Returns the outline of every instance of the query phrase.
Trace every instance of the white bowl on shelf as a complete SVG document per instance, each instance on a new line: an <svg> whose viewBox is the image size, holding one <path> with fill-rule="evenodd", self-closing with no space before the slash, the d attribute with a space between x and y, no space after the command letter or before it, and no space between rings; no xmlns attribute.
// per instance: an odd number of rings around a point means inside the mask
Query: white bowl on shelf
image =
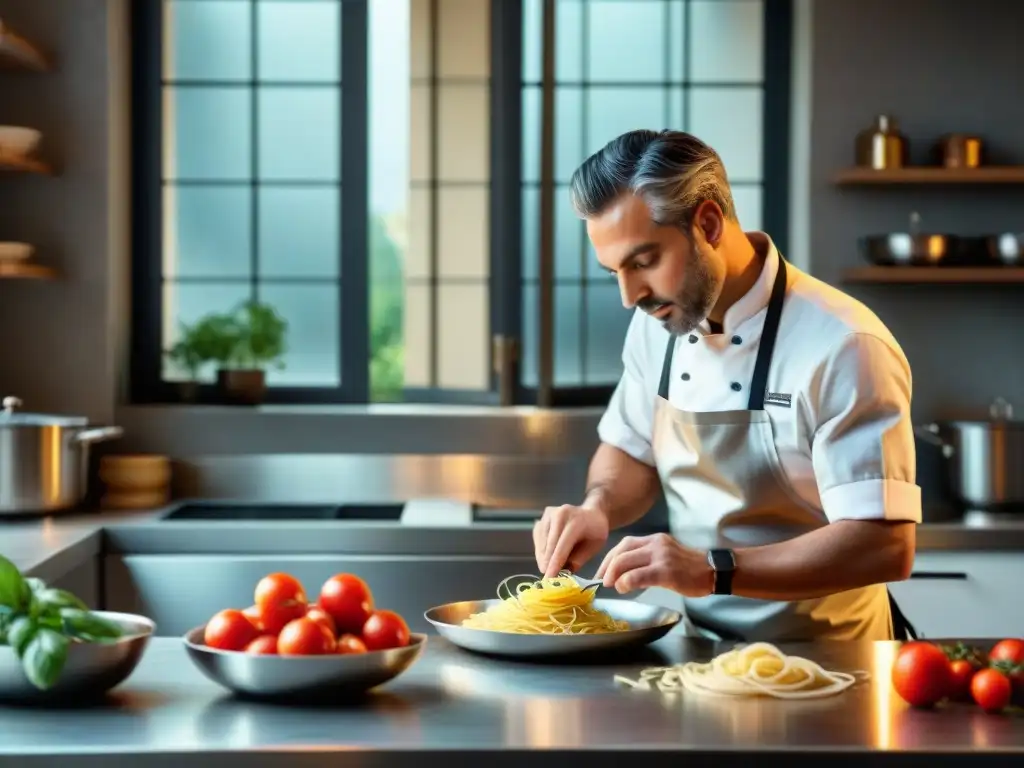
<svg viewBox="0 0 1024 768"><path fill-rule="evenodd" d="M42 135L40 131L32 128L17 126L0 126L0 154L11 156L24 157L32 153L41 141Z"/></svg>
<svg viewBox="0 0 1024 768"><path fill-rule="evenodd" d="M33 245L27 243L15 242L0 242L0 262L5 262L10 263L27 261L33 256L35 249Z"/></svg>

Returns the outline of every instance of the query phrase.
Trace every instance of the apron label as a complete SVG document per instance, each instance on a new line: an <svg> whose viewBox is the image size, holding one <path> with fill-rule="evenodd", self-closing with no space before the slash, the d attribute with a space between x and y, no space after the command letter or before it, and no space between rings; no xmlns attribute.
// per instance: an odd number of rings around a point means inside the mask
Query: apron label
<svg viewBox="0 0 1024 768"><path fill-rule="evenodd" d="M791 408L792 395L780 393L766 392L764 400L765 405L774 405L787 408Z"/></svg>

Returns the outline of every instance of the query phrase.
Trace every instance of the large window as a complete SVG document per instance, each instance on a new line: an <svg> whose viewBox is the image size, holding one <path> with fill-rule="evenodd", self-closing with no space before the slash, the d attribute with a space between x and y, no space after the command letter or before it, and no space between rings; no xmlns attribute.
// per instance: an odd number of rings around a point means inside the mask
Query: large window
<svg viewBox="0 0 1024 768"><path fill-rule="evenodd" d="M544 79L544 0L167 0L136 4L134 87L134 308L132 390L137 401L174 402L184 373L163 355L184 325L252 298L271 304L289 323L285 367L267 371L272 402L455 401L534 402L540 389L556 404L603 403L620 374L621 345L630 314L620 305L617 288L597 267L582 224L572 213L565 188L575 166L609 139L632 127L681 128L703 137L724 155L743 226L768 229L785 246L786 163L789 62L789 0L553 0L554 48L546 53L552 78ZM554 132L554 162L542 165L541 138L547 126ZM540 228L542 198L553 199L551 230ZM542 346L550 350L550 366L537 366ZM542 290L540 274L552 274L551 291ZM199 380L211 383L215 371L206 366Z"/></svg>

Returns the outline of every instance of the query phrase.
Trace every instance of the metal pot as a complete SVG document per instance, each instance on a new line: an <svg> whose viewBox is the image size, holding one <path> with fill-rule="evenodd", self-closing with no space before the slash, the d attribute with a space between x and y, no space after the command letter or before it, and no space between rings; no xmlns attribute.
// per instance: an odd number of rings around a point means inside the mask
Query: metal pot
<svg viewBox="0 0 1024 768"><path fill-rule="evenodd" d="M87 492L89 445L119 437L124 433L121 427L88 428L87 418L15 412L23 404L17 397L4 397L0 414L0 515L33 512L50 512L74 507L83 500Z"/></svg>
<svg viewBox="0 0 1024 768"><path fill-rule="evenodd" d="M949 465L950 488L957 502L966 509L990 512L1019 511L1024 507L1024 474L1019 470L1024 464L1024 422L1014 421L1012 406L1002 398L997 398L990 407L991 420L961 421L928 424L916 428L916 433L923 439L941 447Z"/></svg>

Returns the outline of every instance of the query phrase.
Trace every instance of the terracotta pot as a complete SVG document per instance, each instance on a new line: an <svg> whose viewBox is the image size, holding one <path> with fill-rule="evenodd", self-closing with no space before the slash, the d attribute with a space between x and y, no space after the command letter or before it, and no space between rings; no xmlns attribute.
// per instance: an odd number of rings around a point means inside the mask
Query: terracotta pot
<svg viewBox="0 0 1024 768"><path fill-rule="evenodd" d="M260 369L218 369L217 384L227 403L241 405L260 405L264 400L266 389L266 379L265 372Z"/></svg>

